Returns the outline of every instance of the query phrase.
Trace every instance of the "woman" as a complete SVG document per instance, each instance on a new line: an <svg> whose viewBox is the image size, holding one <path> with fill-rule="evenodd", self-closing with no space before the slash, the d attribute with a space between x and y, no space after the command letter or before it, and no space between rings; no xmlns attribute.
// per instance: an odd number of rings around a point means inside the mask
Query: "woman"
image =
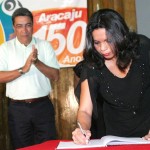
<svg viewBox="0 0 150 150"><path fill-rule="evenodd" d="M81 129L77 128L73 131L72 136L75 143L80 144L86 144L91 135L90 128L91 130L91 123L93 119L96 120L97 124L104 124L104 127L99 126L97 133L100 130L105 130L105 134L120 136L133 137L137 136L142 137L149 140L150 136L148 133L150 128L150 57L149 53L150 49L150 40L146 37L135 33L130 31L126 23L122 17L116 11L109 9L101 9L94 13L91 17L87 26L86 37L86 49L84 52L84 63L82 63L82 67L80 75L80 80L75 92L75 93L79 100L79 108L78 112L77 119L81 126L84 130L86 136L85 137L81 131ZM104 135L100 134L99 137ZM98 119L101 117L103 119Z"/></svg>

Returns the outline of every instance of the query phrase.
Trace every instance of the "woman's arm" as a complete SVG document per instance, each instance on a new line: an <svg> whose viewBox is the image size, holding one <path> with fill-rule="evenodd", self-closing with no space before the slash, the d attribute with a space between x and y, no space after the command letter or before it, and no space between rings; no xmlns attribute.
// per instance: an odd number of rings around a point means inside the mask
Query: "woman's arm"
<svg viewBox="0 0 150 150"><path fill-rule="evenodd" d="M91 124L91 120L93 108L92 102L90 94L89 87L87 79L85 80L81 83L81 90L80 99L79 108L77 116L77 121L80 122L80 123L82 127L85 131L86 133L86 137L83 135L79 128L76 128L72 133L72 137L75 143L80 144L86 144L88 139L90 138L91 134L90 130Z"/></svg>
<svg viewBox="0 0 150 150"><path fill-rule="evenodd" d="M87 79L81 83L81 92L80 99L79 108L78 112L77 119L81 124L82 126L85 130L89 130L91 126L91 120L92 112L93 108L90 94L89 87Z"/></svg>

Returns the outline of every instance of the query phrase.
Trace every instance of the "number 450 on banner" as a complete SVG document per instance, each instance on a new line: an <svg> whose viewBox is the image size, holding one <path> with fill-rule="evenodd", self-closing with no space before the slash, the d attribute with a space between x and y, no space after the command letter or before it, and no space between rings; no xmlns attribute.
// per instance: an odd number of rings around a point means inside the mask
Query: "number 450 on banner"
<svg viewBox="0 0 150 150"><path fill-rule="evenodd" d="M85 44L85 39L87 20L87 9L85 8L68 8L66 9L51 10L47 10L44 12L34 12L34 36L39 37L39 38L48 40L52 45L56 53L59 63L61 67L66 67L73 66L77 63L82 60L82 56Z"/></svg>

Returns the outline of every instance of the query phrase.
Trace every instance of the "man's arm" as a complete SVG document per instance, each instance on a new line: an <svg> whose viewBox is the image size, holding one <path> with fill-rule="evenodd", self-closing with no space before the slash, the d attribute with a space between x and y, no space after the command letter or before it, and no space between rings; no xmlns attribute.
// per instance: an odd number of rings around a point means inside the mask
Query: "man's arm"
<svg viewBox="0 0 150 150"><path fill-rule="evenodd" d="M33 58L35 58L33 62L36 68L48 78L53 80L56 81L59 79L59 69L54 68L47 65L40 60L38 58L38 51L34 45L33 45L32 49L34 53L33 54ZM52 56L55 57L55 55ZM53 61L52 58L51 61ZM49 46L49 43L48 44Z"/></svg>
<svg viewBox="0 0 150 150"><path fill-rule="evenodd" d="M59 77L59 70L57 69L52 68L46 65L39 60L38 59L35 65L38 69L40 71L46 76L50 79L57 81ZM16 79L21 76L21 73L19 71L19 67L18 69L10 71L0 71L0 83L4 83L12 81ZM23 73L27 73L28 72L30 68L32 63L33 63L33 59L31 62L31 56L29 56L28 60L27 60L25 65L22 67L22 71Z"/></svg>
<svg viewBox="0 0 150 150"><path fill-rule="evenodd" d="M59 77L59 70L48 66L44 64L44 63L39 60L38 59L38 54L37 50L34 45L33 45L31 54L29 55L28 59L27 59L25 64L22 68L22 72L25 73L27 73L29 71L32 64L36 64L35 65L39 71L41 71L44 75L50 79L57 81ZM0 83L4 83L12 81L18 78L21 74L18 69L20 68L17 69L12 71L0 71ZM38 60L35 60L36 59Z"/></svg>
<svg viewBox="0 0 150 150"><path fill-rule="evenodd" d="M19 71L20 68L16 69L17 70L7 71L0 71L0 83L6 83L12 81L16 79L22 75L22 73L27 73L29 71L32 64L33 63L34 63L35 52L34 51L32 52L31 53L26 61L25 65L21 68L22 70L22 72Z"/></svg>
<svg viewBox="0 0 150 150"><path fill-rule="evenodd" d="M18 70L17 68L17 70L9 71L0 71L0 83L4 83L9 82L15 79L16 79L21 76L21 74Z"/></svg>
<svg viewBox="0 0 150 150"><path fill-rule="evenodd" d="M44 75L50 79L57 81L59 78L59 70L48 66L44 64L44 63L37 59L36 63L35 64L35 65L39 71L43 73Z"/></svg>

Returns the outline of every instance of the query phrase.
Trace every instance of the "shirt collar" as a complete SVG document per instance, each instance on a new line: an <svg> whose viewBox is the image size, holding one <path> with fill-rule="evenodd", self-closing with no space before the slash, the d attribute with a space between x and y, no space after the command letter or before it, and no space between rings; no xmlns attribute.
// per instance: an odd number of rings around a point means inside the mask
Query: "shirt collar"
<svg viewBox="0 0 150 150"><path fill-rule="evenodd" d="M20 43L20 42L17 37L16 37L15 41L18 46L29 47L33 47L31 46L36 44L35 38L33 36L32 39L29 45L27 46L23 45L25 44Z"/></svg>

